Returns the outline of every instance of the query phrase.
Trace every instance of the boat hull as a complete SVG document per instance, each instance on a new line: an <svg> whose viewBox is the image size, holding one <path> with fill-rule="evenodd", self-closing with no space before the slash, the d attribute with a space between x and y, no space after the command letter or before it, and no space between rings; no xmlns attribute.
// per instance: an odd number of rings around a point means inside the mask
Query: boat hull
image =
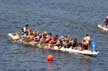
<svg viewBox="0 0 108 71"><path fill-rule="evenodd" d="M8 33L8 36L13 40L17 40L21 38L19 34L17 33Z"/></svg>
<svg viewBox="0 0 108 71"><path fill-rule="evenodd" d="M108 31L108 28L104 27L101 25L97 25L97 27L105 31Z"/></svg>
<svg viewBox="0 0 108 71"><path fill-rule="evenodd" d="M69 48L60 48L56 46L53 47L55 48L51 48L47 47L47 49L49 49L59 51L71 53L77 53L87 55L94 56L98 55L99 52L98 51L84 50L75 49ZM18 39L20 38L16 37L18 36L13 33L9 33L8 35L11 39L19 41L17 42L20 42L24 44L35 46L39 43L37 42L33 42L35 41L29 42L27 42L20 39L21 40L17 40ZM41 45L37 47L43 47ZM78 48L80 47L75 47Z"/></svg>

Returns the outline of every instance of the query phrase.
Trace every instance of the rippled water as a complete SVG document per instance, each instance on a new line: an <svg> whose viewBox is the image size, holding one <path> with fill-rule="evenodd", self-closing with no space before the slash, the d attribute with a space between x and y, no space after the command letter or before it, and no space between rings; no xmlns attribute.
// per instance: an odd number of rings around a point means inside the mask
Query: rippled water
<svg viewBox="0 0 108 71"><path fill-rule="evenodd" d="M108 6L107 8L108 1L106 0L58 0L0 0L0 48L0 71L49 71L47 70L54 71L80 71L107 71L108 69L108 32L105 32L101 30L96 27L97 24L103 24L103 20L104 16L108 15ZM91 38L97 42L97 48L100 52L100 54L96 57L90 57L82 55L65 53L61 52L35 48L12 42L9 40L7 35L9 32L13 32L20 31L22 27L25 23L28 23L33 29L51 32L54 34L62 35L66 35L69 34L79 39L80 42L86 33L90 34ZM47 61L47 55L51 53L55 56L55 60L53 63L49 64Z"/></svg>

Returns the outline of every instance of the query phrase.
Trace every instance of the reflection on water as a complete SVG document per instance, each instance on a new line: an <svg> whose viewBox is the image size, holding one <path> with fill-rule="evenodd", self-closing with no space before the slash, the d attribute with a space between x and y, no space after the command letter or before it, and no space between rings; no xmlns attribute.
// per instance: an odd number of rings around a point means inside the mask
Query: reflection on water
<svg viewBox="0 0 108 71"><path fill-rule="evenodd" d="M81 67L85 70L83 71L88 71L89 69L89 64L90 60L89 62L90 58L91 57L86 57L82 55L80 61L81 63Z"/></svg>
<svg viewBox="0 0 108 71"><path fill-rule="evenodd" d="M54 70L53 69L53 67L52 62L48 62L48 71Z"/></svg>
<svg viewBox="0 0 108 71"><path fill-rule="evenodd" d="M83 55L80 55L80 61L81 67L82 67L84 71L89 71L90 70L92 66L94 66L95 63L96 65L95 61L94 62L92 65L92 60L95 60L96 60L96 57L87 56Z"/></svg>

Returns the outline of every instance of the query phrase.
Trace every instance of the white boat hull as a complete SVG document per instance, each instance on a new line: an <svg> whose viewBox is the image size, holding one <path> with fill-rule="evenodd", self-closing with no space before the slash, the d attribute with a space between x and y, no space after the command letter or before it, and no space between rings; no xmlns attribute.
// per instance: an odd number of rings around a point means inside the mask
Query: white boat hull
<svg viewBox="0 0 108 71"><path fill-rule="evenodd" d="M56 46L53 48L46 48L48 49L61 51L65 52L74 53L78 53L86 55L94 56L98 55L99 52L98 51L84 50L75 49L69 48L59 48ZM16 40L24 44L32 45L33 46L39 42L27 42L20 40ZM11 39L15 40L19 38L14 34L13 33L9 33L8 35ZM40 46L41 48L41 45Z"/></svg>
<svg viewBox="0 0 108 71"><path fill-rule="evenodd" d="M8 35L12 40L16 40L20 39L20 35L19 37L18 33L8 33Z"/></svg>
<svg viewBox="0 0 108 71"><path fill-rule="evenodd" d="M71 53L78 53L88 55L94 56L98 55L99 52L97 51L83 50L76 49L68 48L64 48L58 49L57 47L52 50L58 50Z"/></svg>
<svg viewBox="0 0 108 71"><path fill-rule="evenodd" d="M108 31L108 28L105 27L101 25L97 25L97 27L105 31Z"/></svg>

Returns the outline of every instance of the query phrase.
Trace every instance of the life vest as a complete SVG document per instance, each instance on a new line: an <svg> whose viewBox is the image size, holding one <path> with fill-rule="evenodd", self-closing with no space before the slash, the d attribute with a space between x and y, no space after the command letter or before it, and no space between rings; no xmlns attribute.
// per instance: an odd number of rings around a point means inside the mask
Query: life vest
<svg viewBox="0 0 108 71"><path fill-rule="evenodd" d="M37 38L37 35L34 35L33 38L34 42Z"/></svg>
<svg viewBox="0 0 108 71"><path fill-rule="evenodd" d="M53 39L51 37L47 37L46 40L47 44L48 43Z"/></svg>
<svg viewBox="0 0 108 71"><path fill-rule="evenodd" d="M57 43L57 39L53 39L48 43L52 44L56 44Z"/></svg>

